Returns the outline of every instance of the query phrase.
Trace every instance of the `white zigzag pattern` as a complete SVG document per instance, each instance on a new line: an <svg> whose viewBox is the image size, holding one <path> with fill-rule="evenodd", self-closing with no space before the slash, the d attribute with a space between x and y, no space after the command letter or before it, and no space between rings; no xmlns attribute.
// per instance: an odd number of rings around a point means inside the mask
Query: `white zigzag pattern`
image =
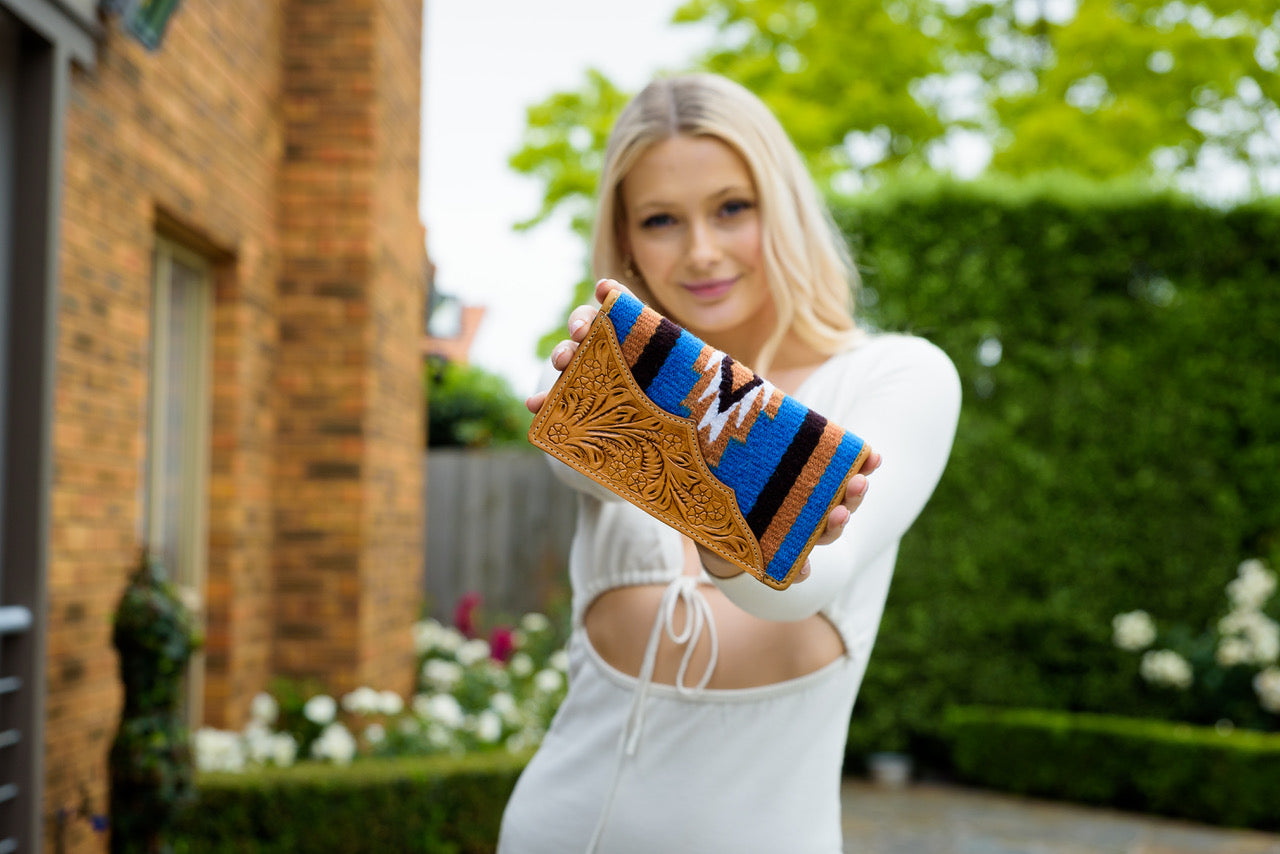
<svg viewBox="0 0 1280 854"><path fill-rule="evenodd" d="M699 431L708 430L709 435L708 442L713 444L720 433L736 413L737 417L737 427L741 427L746 417L750 412L757 398L764 393L766 402L773 393L774 387L765 379L722 413L718 412L719 378L725 353L715 350L706 371L714 378L700 397L699 401L712 397L712 402L707 408L698 424Z"/></svg>

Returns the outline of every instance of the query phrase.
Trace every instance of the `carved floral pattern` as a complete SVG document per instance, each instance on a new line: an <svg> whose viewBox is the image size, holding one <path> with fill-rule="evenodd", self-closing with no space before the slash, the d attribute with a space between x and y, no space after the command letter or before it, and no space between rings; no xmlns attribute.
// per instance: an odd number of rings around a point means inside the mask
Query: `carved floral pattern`
<svg viewBox="0 0 1280 854"><path fill-rule="evenodd" d="M548 399L535 432L565 460L680 530L703 532L712 542L703 542L747 570L759 573L759 548L742 518L731 490L715 481L702 463L693 424L674 425L672 419L641 394L622 365L605 328L593 329L565 374L566 381Z"/></svg>

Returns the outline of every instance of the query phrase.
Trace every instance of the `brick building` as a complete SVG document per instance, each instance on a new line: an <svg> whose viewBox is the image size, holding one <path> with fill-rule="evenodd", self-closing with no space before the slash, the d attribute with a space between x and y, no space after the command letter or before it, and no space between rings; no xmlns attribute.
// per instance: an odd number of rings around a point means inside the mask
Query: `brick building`
<svg viewBox="0 0 1280 854"><path fill-rule="evenodd" d="M0 507L0 746L2 772L0 835L26 850L100 851L106 846L75 809L106 810L106 759L121 701L110 619L139 546L153 550L200 612L206 644L190 678L194 715L215 726L240 727L251 696L276 675L321 678L335 692L366 684L408 692L412 679L411 623L417 612L422 561L421 352L425 251L418 211L421 0L186 0L169 19L158 46L143 45L172 1L0 0Z"/></svg>

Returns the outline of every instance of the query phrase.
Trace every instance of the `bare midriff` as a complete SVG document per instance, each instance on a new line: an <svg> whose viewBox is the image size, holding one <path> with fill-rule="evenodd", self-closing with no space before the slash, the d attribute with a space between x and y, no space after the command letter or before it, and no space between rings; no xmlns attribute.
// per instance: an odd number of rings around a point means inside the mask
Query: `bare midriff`
<svg viewBox="0 0 1280 854"><path fill-rule="evenodd" d="M820 614L793 623L765 620L742 611L714 586L705 584L698 587L710 606L719 645L716 664L706 687L716 689L749 688L783 682L821 669L844 654L843 642L832 624ZM632 676L638 676L665 587L656 584L613 588L596 598L585 613L584 625L592 646L610 666ZM662 684L673 684L686 649L663 634L657 652L653 681ZM698 639L683 684L692 686L702 679L711 651L710 631L705 628ZM685 575L698 575L702 569L692 542L685 541ZM673 623L677 632L683 629L688 615L680 602Z"/></svg>

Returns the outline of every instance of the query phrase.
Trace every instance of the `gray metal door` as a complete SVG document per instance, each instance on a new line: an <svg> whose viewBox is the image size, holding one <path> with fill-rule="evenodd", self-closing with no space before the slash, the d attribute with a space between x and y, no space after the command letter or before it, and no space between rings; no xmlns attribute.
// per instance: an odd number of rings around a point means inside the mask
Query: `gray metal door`
<svg viewBox="0 0 1280 854"><path fill-rule="evenodd" d="M32 616L28 607L7 602L6 566L5 525L0 524L0 854L18 850L23 828L29 791L30 770L20 758L26 704L20 673L28 668L19 658L30 646L21 642L31 628ZM16 102L19 44L18 24L7 11L0 9L0 520L7 517L8 502L6 473L10 452L8 439L10 325L10 301L13 277L14 200Z"/></svg>

